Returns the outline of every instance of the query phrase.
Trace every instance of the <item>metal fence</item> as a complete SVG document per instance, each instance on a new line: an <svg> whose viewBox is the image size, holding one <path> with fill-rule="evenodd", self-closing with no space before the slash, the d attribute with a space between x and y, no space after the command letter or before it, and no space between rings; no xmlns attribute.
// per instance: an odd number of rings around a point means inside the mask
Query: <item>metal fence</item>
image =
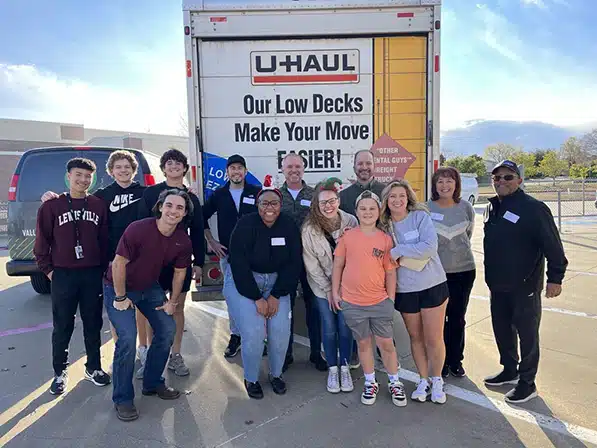
<svg viewBox="0 0 597 448"><path fill-rule="evenodd" d="M597 209L596 205L597 195L597 179L573 180L564 179L555 181L549 179L535 180L525 181L524 188L526 192L549 206L561 232L563 223L570 222L572 218L591 217L597 218Z"/></svg>

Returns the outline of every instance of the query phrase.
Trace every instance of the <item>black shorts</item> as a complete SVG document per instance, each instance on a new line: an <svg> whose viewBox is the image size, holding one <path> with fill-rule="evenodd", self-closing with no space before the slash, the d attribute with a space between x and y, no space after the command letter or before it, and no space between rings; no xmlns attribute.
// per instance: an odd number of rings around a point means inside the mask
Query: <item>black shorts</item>
<svg viewBox="0 0 597 448"><path fill-rule="evenodd" d="M396 310L402 313L419 313L423 309L434 308L443 304L449 298L449 291L447 282L444 282L425 290L416 292L401 293L397 293L395 303L394 305Z"/></svg>
<svg viewBox="0 0 597 448"><path fill-rule="evenodd" d="M174 272L174 265L163 268L160 274L159 283L164 291L171 291L172 287L173 278ZM184 293L189 292L192 280L192 267L188 267L185 279L183 283L182 292Z"/></svg>

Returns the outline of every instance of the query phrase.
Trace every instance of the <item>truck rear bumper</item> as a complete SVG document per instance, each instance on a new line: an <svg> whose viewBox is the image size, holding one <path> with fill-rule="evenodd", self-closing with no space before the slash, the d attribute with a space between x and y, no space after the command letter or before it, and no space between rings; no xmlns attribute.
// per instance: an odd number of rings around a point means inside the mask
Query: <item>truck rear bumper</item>
<svg viewBox="0 0 597 448"><path fill-rule="evenodd" d="M29 276L35 274L37 274L41 272L38 267L36 262L33 260L11 260L6 263L6 271L9 276Z"/></svg>

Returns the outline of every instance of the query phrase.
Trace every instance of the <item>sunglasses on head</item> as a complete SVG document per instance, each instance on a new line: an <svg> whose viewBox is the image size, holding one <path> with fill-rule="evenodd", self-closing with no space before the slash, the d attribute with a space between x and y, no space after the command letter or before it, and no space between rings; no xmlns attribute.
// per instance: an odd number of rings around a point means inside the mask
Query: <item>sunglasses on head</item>
<svg viewBox="0 0 597 448"><path fill-rule="evenodd" d="M507 174L505 175L494 175L493 174L492 179L494 182L498 182L502 179L504 179L506 181L511 181L517 177L516 175L512 174Z"/></svg>

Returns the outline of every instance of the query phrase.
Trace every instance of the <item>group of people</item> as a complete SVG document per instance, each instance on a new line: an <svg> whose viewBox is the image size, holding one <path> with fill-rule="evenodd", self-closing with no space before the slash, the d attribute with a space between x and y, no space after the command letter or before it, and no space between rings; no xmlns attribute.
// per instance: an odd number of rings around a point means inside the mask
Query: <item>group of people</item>
<svg viewBox="0 0 597 448"><path fill-rule="evenodd" d="M127 421L139 418L134 402L133 380L136 352L142 365L136 376L143 379L143 394L174 400L181 393L166 385L162 373L166 365L177 375L190 374L180 353L184 322L184 302L193 276L199 281L207 245L218 256L224 280L223 293L228 308L231 337L223 355L230 359L241 353L247 396L259 400L265 395L259 379L262 357L268 355L268 380L275 394L287 393L283 374L293 363L294 306L299 283L305 307L310 347L310 361L316 369L328 372L326 386L330 394L355 390L350 370L361 365L365 379L360 401L368 406L375 403L380 387L375 374L375 355L380 356L388 376L388 391L395 406L407 406L394 339L394 311L399 311L409 335L412 355L420 377L410 400L445 404L444 377L464 377L465 316L476 273L471 241L476 217L472 205L461 199L461 175L452 167L438 168L431 180L432 198L421 204L407 180L395 180L386 185L373 178L374 156L368 149L354 154L355 183L342 189L340 178L327 178L312 187L305 183L302 157L292 152L281 161L285 183L277 189L268 175L261 187L246 183L247 163L239 154L227 158L227 183L213 192L203 205L182 183L189 165L183 153L169 149L160 160L167 181L145 189L132 181L138 165L131 152L117 151L111 154L106 168L116 182L90 196L87 191L96 165L87 159L73 159L66 165L70 191L59 196L46 192L39 213L34 252L41 270L51 279L54 326L52 340L55 377L49 392L59 394L66 390L69 341L73 331L75 308L80 307L87 353L85 377L100 387L112 381L102 369L99 357L102 299L112 327L115 346L113 369L113 399L119 419ZM484 380L487 386L515 385L505 398L519 404L537 396L535 380L539 359L538 338L545 264L547 258L547 297L559 296L567 262L549 207L520 190L522 180L517 165L503 160L491 173L496 194L484 212L485 279L491 293L491 316L503 371ZM217 214L217 237L212 234L208 219ZM106 207L115 200L130 207Z"/></svg>

